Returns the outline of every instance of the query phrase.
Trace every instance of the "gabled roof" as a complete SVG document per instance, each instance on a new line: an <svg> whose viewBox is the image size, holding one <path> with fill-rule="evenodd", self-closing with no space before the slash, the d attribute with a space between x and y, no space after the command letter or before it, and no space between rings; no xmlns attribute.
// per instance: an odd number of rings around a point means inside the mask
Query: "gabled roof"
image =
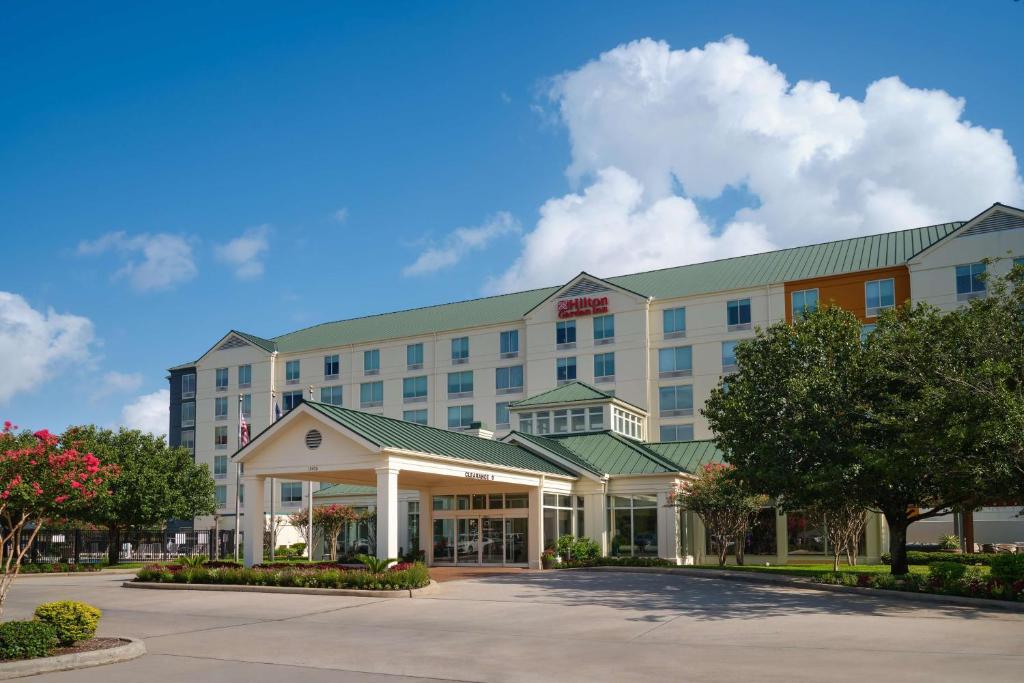
<svg viewBox="0 0 1024 683"><path fill-rule="evenodd" d="M234 333L253 344L269 352L273 352L277 351L277 344L273 341L261 338L254 335L234 330L233 331Z"/></svg>
<svg viewBox="0 0 1024 683"><path fill-rule="evenodd" d="M563 298L593 294L597 295L603 292L618 291L644 299L649 298L645 294L635 291L621 285L615 284L612 280L599 278L584 271L582 271L563 286L559 287L548 296L523 313L524 316L528 314L550 299Z"/></svg>
<svg viewBox="0 0 1024 683"><path fill-rule="evenodd" d="M611 431L602 431L576 434L541 436L516 432L514 434L571 461L578 461L590 471L610 475L635 475L669 473L681 471L674 462L664 458L641 443L629 439Z"/></svg>
<svg viewBox="0 0 1024 683"><path fill-rule="evenodd" d="M377 489L372 486L367 486L347 484L337 484L319 490L313 493L313 497L329 497L343 495L375 495Z"/></svg>
<svg viewBox="0 0 1024 683"><path fill-rule="evenodd" d="M504 437L505 440L517 439L531 444L544 450L549 453L599 477L603 476L605 473L584 459L580 457L572 450L563 445L558 439L550 439L537 435L517 431L513 431Z"/></svg>
<svg viewBox="0 0 1024 683"><path fill-rule="evenodd" d="M554 388L509 404L509 407L529 407L590 401L614 399L614 395L600 390L586 383L579 381L573 381Z"/></svg>
<svg viewBox="0 0 1024 683"><path fill-rule="evenodd" d="M657 453L663 458L675 464L680 470L694 475L700 467L706 464L724 462L724 455L714 442L710 440L671 442L644 444L647 448Z"/></svg>

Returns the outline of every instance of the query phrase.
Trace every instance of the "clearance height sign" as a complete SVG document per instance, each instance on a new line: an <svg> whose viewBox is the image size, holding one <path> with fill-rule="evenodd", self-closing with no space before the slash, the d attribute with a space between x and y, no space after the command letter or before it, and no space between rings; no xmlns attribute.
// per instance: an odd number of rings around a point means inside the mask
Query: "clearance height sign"
<svg viewBox="0 0 1024 683"><path fill-rule="evenodd" d="M568 299L562 299L557 302L557 310L558 318L562 319L571 318L582 316L603 314L608 312L608 296L602 297L579 297Z"/></svg>

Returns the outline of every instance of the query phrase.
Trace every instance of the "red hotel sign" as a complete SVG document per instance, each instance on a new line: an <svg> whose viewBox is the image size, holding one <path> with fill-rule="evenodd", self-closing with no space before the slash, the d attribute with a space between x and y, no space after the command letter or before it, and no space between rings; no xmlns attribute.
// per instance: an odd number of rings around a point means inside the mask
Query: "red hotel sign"
<svg viewBox="0 0 1024 683"><path fill-rule="evenodd" d="M602 314L608 312L608 296L603 297L581 297L559 300L557 304L557 312L559 318L569 318L581 316Z"/></svg>

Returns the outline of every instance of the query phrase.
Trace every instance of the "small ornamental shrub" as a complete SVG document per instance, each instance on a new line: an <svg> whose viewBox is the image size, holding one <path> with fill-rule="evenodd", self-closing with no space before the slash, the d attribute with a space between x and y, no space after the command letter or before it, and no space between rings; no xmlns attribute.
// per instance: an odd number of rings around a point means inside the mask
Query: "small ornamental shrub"
<svg viewBox="0 0 1024 683"><path fill-rule="evenodd" d="M221 567L192 569L172 566L148 566L138 571L136 580L148 582L300 587L381 590L404 590L424 587L430 583L429 570L421 563L405 563L380 572L373 572L366 569L345 569L333 564L322 565L294 564L276 567L272 566L245 568L234 565Z"/></svg>
<svg viewBox="0 0 1024 683"><path fill-rule="evenodd" d="M941 536L939 540L939 548L943 551L957 551L960 547L960 539L958 536L950 534Z"/></svg>
<svg viewBox="0 0 1024 683"><path fill-rule="evenodd" d="M63 646L69 646L78 641L91 639L94 635L102 614L100 610L86 603L73 601L57 601L39 605L35 611L35 618L52 626L59 644Z"/></svg>
<svg viewBox="0 0 1024 683"><path fill-rule="evenodd" d="M100 570L102 566L94 564L54 563L30 563L21 565L20 573L25 574L48 573L67 573L96 572Z"/></svg>
<svg viewBox="0 0 1024 683"><path fill-rule="evenodd" d="M1024 553L1019 553L1015 554L999 554L993 558L990 565L991 569L990 574L991 578L1003 584L1011 586L1020 581L1024 581Z"/></svg>
<svg viewBox="0 0 1024 683"><path fill-rule="evenodd" d="M46 622L34 621L11 621L0 624L0 660L24 659L48 656L58 643L54 627Z"/></svg>
<svg viewBox="0 0 1024 683"><path fill-rule="evenodd" d="M586 561L565 561L558 567L569 568L607 566L650 567L672 567L677 566L673 562L661 558L653 557L635 557L626 556L622 557L595 557Z"/></svg>
<svg viewBox="0 0 1024 683"><path fill-rule="evenodd" d="M973 565L977 564L989 567L993 559L1002 555L995 553L964 553L908 551L907 556L909 565L929 565L935 562L957 562L962 564ZM881 564L891 564L891 556L888 552L881 556Z"/></svg>
<svg viewBox="0 0 1024 683"><path fill-rule="evenodd" d="M929 579L931 584L937 588L947 588L960 581L966 574L968 566L960 563L942 561L944 562L935 562L929 565Z"/></svg>

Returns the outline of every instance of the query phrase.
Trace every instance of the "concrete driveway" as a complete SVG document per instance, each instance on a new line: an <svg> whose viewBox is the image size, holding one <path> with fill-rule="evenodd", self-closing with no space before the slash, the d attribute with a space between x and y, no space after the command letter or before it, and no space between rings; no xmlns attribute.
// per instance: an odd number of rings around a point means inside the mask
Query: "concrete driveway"
<svg viewBox="0 0 1024 683"><path fill-rule="evenodd" d="M160 681L383 681L429 679L480 681L758 680L1017 681L1024 680L1024 614L898 602L804 590L674 576L572 572L539 572L489 576L443 584L440 594L418 599L378 599L209 592L146 591L121 588L122 576L102 575L21 579L13 587L5 618L27 618L36 604L53 599L83 599L104 609L101 633L144 637L150 654L133 662L32 678L33 682L86 681L156 683Z"/></svg>

